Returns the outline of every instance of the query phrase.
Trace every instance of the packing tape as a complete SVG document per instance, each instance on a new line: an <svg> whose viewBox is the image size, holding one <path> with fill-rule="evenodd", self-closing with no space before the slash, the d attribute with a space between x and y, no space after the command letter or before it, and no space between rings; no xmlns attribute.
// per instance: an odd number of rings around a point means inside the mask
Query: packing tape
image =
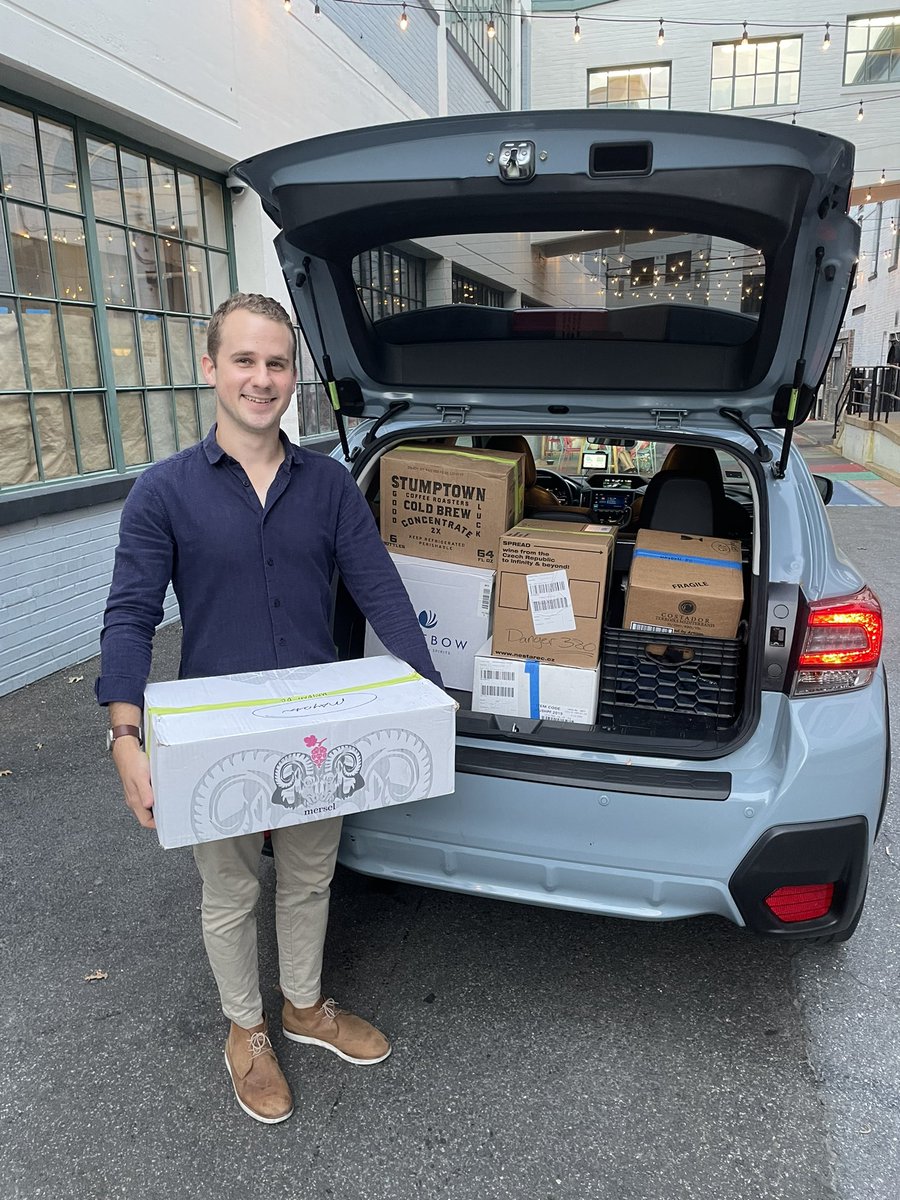
<svg viewBox="0 0 900 1200"><path fill-rule="evenodd" d="M525 671L529 678L529 695L530 717L534 719L540 719L540 693L539 674L540 664L534 660L525 660Z"/></svg>
<svg viewBox="0 0 900 1200"><path fill-rule="evenodd" d="M636 549L633 555L634 559L639 557L713 567L742 570L742 563L725 561L697 556L681 555L669 552Z"/></svg>

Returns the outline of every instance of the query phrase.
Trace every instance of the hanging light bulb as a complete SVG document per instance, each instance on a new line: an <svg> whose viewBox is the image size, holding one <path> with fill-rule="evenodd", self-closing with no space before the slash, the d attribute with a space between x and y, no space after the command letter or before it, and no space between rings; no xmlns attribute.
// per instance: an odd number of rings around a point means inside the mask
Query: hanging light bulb
<svg viewBox="0 0 900 1200"><path fill-rule="evenodd" d="M315 0L314 9L314 18L321 18L321 11L320 6L317 0Z"/></svg>
<svg viewBox="0 0 900 1200"><path fill-rule="evenodd" d="M573 34L573 39L576 43L580 41L581 37L581 33L579 20L579 16L576 14L575 18L575 22Z"/></svg>
<svg viewBox="0 0 900 1200"><path fill-rule="evenodd" d="M862 121L864 118L864 110L863 101L861 98L857 115L857 121Z"/></svg>
<svg viewBox="0 0 900 1200"><path fill-rule="evenodd" d="M740 46L747 46L749 43L749 38L747 28L747 23L745 20L743 23L743 30L742 35L740 41Z"/></svg>
<svg viewBox="0 0 900 1200"><path fill-rule="evenodd" d="M659 29L657 37L657 45L661 47L664 43L665 39L665 34L663 20L661 17L659 20Z"/></svg>
<svg viewBox="0 0 900 1200"><path fill-rule="evenodd" d="M487 26L486 33L488 38L491 39L495 38L496 32L492 10L489 15L489 20Z"/></svg>
<svg viewBox="0 0 900 1200"><path fill-rule="evenodd" d="M291 0L283 0L283 6L286 13L290 14L292 6Z"/></svg>
<svg viewBox="0 0 900 1200"><path fill-rule="evenodd" d="M402 5L402 11L399 20L399 29L404 32L408 29L409 20L407 12L406 4L405 1Z"/></svg>
<svg viewBox="0 0 900 1200"><path fill-rule="evenodd" d="M879 184L883 185L886 181L885 169L882 169L881 175L880 177Z"/></svg>
<svg viewBox="0 0 900 1200"><path fill-rule="evenodd" d="M797 114L795 110L792 115L792 119L791 123L792 125L796 125L796 120Z"/></svg>
<svg viewBox="0 0 900 1200"><path fill-rule="evenodd" d="M823 52L829 50L831 45L830 23L826 21L825 28L825 32L822 45Z"/></svg>
<svg viewBox="0 0 900 1200"><path fill-rule="evenodd" d="M867 202L871 201L872 197L871 192L868 188L867 190L865 198Z"/></svg>

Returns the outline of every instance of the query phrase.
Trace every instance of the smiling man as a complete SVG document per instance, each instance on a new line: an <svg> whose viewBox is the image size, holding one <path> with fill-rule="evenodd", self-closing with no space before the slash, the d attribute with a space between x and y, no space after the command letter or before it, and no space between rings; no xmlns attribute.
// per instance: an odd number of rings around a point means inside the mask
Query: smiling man
<svg viewBox="0 0 900 1200"><path fill-rule="evenodd" d="M202 442L148 468L135 484L123 508L118 549L101 640L102 660L95 693L111 714L108 741L128 805L142 826L153 829L151 776L141 740L141 708L155 630L163 616L163 600L170 580L179 603L183 632L180 677L198 677L323 663L336 658L331 629L331 581L336 569L385 647L439 685L418 621L364 499L348 471L331 458L291 444L279 428L296 388L296 337L287 311L268 297L236 293L211 318L202 370L216 394L216 423ZM224 1056L238 1102L247 1114L266 1124L286 1120L294 1110L291 1093L271 1046L259 986L255 908L262 833L196 845L194 855L203 883L202 920L204 942L230 1028ZM322 956L341 819L333 818L271 832L277 875L276 920L285 1037L325 1048L357 1066L378 1063L391 1053L387 1038L365 1020L342 1010L321 991Z"/></svg>

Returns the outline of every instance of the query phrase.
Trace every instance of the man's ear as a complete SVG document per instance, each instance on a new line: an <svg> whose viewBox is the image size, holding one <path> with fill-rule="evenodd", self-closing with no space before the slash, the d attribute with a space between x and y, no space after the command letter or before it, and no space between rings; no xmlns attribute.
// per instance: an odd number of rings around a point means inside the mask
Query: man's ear
<svg viewBox="0 0 900 1200"><path fill-rule="evenodd" d="M216 372L215 364L208 354L204 354L201 359L201 367L204 378L206 382L209 386L214 387Z"/></svg>

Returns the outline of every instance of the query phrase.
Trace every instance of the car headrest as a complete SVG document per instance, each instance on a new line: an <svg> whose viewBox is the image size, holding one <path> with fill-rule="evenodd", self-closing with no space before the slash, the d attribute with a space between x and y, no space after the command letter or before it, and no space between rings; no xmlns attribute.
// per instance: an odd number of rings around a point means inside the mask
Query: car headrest
<svg viewBox="0 0 900 1200"><path fill-rule="evenodd" d="M496 435L489 438L486 444L486 448L515 453L520 453L524 455L524 485L526 489L533 487L536 480L536 468L532 449L526 438L521 435Z"/></svg>
<svg viewBox="0 0 900 1200"><path fill-rule="evenodd" d="M661 471L651 479L641 505L640 524L642 528L704 536L711 536L716 533L717 493L709 481L682 472Z"/></svg>
<svg viewBox="0 0 900 1200"><path fill-rule="evenodd" d="M674 471L699 478L721 483L722 477L720 465L714 450L708 447L685 444L676 444L671 447L661 467L662 472Z"/></svg>

